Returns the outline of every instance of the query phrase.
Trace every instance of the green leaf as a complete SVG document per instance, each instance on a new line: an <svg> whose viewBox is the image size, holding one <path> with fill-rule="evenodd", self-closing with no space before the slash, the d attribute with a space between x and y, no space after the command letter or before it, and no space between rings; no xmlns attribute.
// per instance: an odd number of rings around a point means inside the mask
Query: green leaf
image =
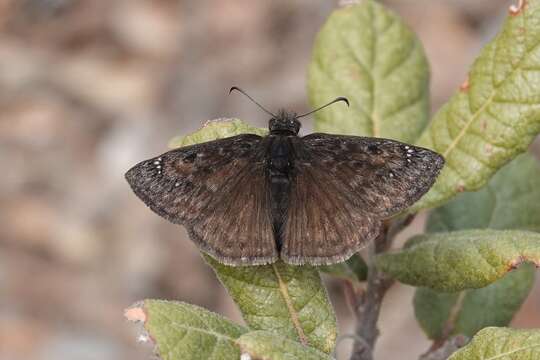
<svg viewBox="0 0 540 360"><path fill-rule="evenodd" d="M473 191L482 187L499 168L525 150L540 130L540 0L529 0L520 12L508 17L500 33L484 48L472 67L468 79L462 87L436 115L417 143L421 146L428 147L442 154L446 160L446 164L437 181L430 191L414 206L413 210L429 207L433 207L446 201L461 191Z"/></svg>
<svg viewBox="0 0 540 360"><path fill-rule="evenodd" d="M540 359L540 330L521 330L502 328L489 327L480 331L467 346L454 353L448 360L535 360Z"/></svg>
<svg viewBox="0 0 540 360"><path fill-rule="evenodd" d="M345 6L333 12L317 36L309 69L308 88L310 102L313 107L318 107L338 96L346 96L350 101L350 107L335 105L316 113L316 129L323 132L371 136L391 138L407 142L416 140L427 123L429 111L429 70L422 46L412 31L393 13L374 1L367 0L355 5Z"/></svg>
<svg viewBox="0 0 540 360"><path fill-rule="evenodd" d="M206 262L213 267L217 275L239 307L246 322L254 330L269 330L290 338L308 344L328 353L333 350L337 334L336 321L333 309L328 299L326 291L322 285L318 271L315 267L288 266L280 262L272 265L247 267L233 267L224 265L205 255ZM193 134L175 139L171 143L172 147L192 145L198 143L236 135L243 133L253 133L264 136L268 131L262 129L254 128L239 120L218 120L207 122L203 128Z"/></svg>
<svg viewBox="0 0 540 360"><path fill-rule="evenodd" d="M331 265L327 265L319 266L318 269L320 271L336 277L347 279L351 281L358 282L367 280L367 273L368 269L366 264L360 255L356 254L347 260L347 261Z"/></svg>
<svg viewBox="0 0 540 360"><path fill-rule="evenodd" d="M495 174L486 187L476 192L460 194L454 199L442 207L438 208L431 213L427 225L427 232L434 232L478 228L515 229L540 231L540 180L540 167L535 159L530 154L522 154Z"/></svg>
<svg viewBox="0 0 540 360"><path fill-rule="evenodd" d="M533 265L527 264L514 271L510 272L501 279L484 288L456 293L442 293L426 288L418 288L414 297L415 315L422 328L430 338L435 340L444 339L450 335L461 334L471 337L483 328L490 326L505 326L509 324L515 314L519 309L529 293L534 283L535 270Z"/></svg>
<svg viewBox="0 0 540 360"><path fill-rule="evenodd" d="M143 317L139 319L144 321L144 326L153 341L155 341L158 353L162 360L238 360L240 356L240 350L234 341L248 329L238 325L223 317L202 308L181 302L171 302L159 300L145 300L142 305ZM132 311L138 307L127 310Z"/></svg>
<svg viewBox="0 0 540 360"><path fill-rule="evenodd" d="M290 266L280 262L269 265L248 267L244 266L238 267L226 266L205 255L206 260L214 269L218 277L241 310L243 318L251 329L258 330L267 330L316 348L326 353L331 352L335 345L337 332L335 316L319 274L317 268L308 266Z"/></svg>
<svg viewBox="0 0 540 360"><path fill-rule="evenodd" d="M431 213L427 223L428 232L448 231L477 228L540 230L540 168L536 160L528 154L523 154L497 172L489 182L487 186L476 192L460 194L454 199ZM488 326L507 326L528 295L533 284L535 271L532 267L523 267L484 288L460 293L441 293L425 288L417 289L414 300L416 318L429 337L438 340L453 334L463 334L471 337L479 330Z"/></svg>
<svg viewBox="0 0 540 360"><path fill-rule="evenodd" d="M264 136L268 133L267 129L253 127L238 119L227 119L223 118L209 121L206 122L203 127L190 135L182 136L178 136L172 139L169 143L169 148L176 148L200 143L237 135L246 133L247 134L255 134L260 136Z"/></svg>
<svg viewBox="0 0 540 360"><path fill-rule="evenodd" d="M303 345L295 341L281 337L269 332L263 331L254 331L243 335L237 340L237 344L241 347L243 353L249 354L252 359L277 360L331 360L331 357L320 351Z"/></svg>
<svg viewBox="0 0 540 360"><path fill-rule="evenodd" d="M376 264L380 269L401 282L415 286L422 286L446 292L453 292L468 289L485 287L500 278L523 262L530 261L540 266L540 234L534 232L511 230L507 231L495 230L465 230L445 233L425 234L412 238L413 244L400 251L382 254L376 258Z"/></svg>

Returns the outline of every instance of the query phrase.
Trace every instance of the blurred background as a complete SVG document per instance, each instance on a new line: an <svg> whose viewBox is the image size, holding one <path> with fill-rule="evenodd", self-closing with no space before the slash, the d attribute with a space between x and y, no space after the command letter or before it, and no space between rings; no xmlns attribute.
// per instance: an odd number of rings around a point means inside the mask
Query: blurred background
<svg viewBox="0 0 540 360"><path fill-rule="evenodd" d="M0 179L0 352L1 360L88 359L150 359L152 347L136 342L137 328L123 319L123 309L143 298L176 299L198 304L241 322L239 313L182 229L165 221L146 208L132 193L122 175L137 162L165 151L170 138L196 130L208 119L236 116L254 125L265 126L267 116L242 96L226 94L231 85L242 86L269 108L283 107L307 112L306 71L315 34L338 2L325 0L285 0L263 1L235 0L0 0L0 166L3 170ZM512 2L505 0L428 0L385 1L420 35L432 67L432 107L434 112L461 84L469 66L483 44L494 35ZM414 321L411 304L412 288L397 284L389 294L382 312L378 359L414 359L430 346ZM540 287L538 283L512 325L519 327L540 327ZM337 308L342 333L350 332L352 323L337 280L327 280L332 299ZM422 229L421 218L408 233ZM305 120L304 132L311 131L311 120Z"/></svg>

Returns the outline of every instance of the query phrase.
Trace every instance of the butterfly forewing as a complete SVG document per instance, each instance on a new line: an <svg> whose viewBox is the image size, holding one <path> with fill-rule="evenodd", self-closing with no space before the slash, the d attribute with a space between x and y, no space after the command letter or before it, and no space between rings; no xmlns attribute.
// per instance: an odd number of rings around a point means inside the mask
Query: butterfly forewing
<svg viewBox="0 0 540 360"><path fill-rule="evenodd" d="M299 155L300 159L305 158L316 166L320 166L331 175L330 179L339 191L343 193L367 215L382 218L387 218L409 207L428 191L436 179L444 163L443 157L433 151L392 140L379 138L322 134L318 133L306 136L301 139L303 143L302 151Z"/></svg>
<svg viewBox="0 0 540 360"><path fill-rule="evenodd" d="M291 138L291 146L294 150L294 174L291 178L288 215L283 231L283 247L281 255L287 262L298 264L308 263L313 264L334 263L347 258L369 241L377 236L381 219L387 218L407 208L420 198L432 185L444 162L443 158L434 152L395 141L384 139L324 134L312 134L302 138Z"/></svg>
<svg viewBox="0 0 540 360"><path fill-rule="evenodd" d="M245 264L261 264L275 261L278 256L272 229L270 195L265 177L264 152L263 138L256 135L246 134L172 150L160 156L140 163L127 172L126 177L134 191L152 210L172 222L185 225L192 239L203 250L224 263L236 265Z"/></svg>

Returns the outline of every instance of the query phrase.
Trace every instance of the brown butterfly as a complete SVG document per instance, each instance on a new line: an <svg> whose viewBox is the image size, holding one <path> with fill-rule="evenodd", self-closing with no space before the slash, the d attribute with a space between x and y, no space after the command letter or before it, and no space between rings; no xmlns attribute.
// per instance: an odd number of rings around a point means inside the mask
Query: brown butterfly
<svg viewBox="0 0 540 360"><path fill-rule="evenodd" d="M252 134L244 134L175 149L136 165L126 173L126 178L136 195L156 213L174 223L185 225L191 238L202 250L221 262L230 265L255 265L272 263L279 259L294 265L309 264L313 265L330 264L344 261L377 236L383 219L389 218L410 206L430 189L444 163L443 157L433 151L388 139L315 133L299 138L300 118L338 101L349 102L344 98L338 98L322 107L301 116L282 110L275 115L268 111L237 87L232 87L247 96L271 116L268 135L263 137Z"/></svg>

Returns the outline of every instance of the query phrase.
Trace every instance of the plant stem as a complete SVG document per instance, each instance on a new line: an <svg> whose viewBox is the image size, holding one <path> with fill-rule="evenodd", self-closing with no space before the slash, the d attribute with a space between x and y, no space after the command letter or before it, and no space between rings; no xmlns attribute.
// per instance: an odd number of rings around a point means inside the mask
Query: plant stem
<svg viewBox="0 0 540 360"><path fill-rule="evenodd" d="M414 214L406 217L395 220L386 224L377 239L369 245L367 262L368 266L368 273L366 289L357 295L352 307L355 311L356 319L355 336L365 341L356 341L354 345L350 360L373 360L373 351L379 332L377 325L381 307L384 296L394 281L378 271L374 264L375 255L387 251L390 247L397 234L413 220Z"/></svg>

